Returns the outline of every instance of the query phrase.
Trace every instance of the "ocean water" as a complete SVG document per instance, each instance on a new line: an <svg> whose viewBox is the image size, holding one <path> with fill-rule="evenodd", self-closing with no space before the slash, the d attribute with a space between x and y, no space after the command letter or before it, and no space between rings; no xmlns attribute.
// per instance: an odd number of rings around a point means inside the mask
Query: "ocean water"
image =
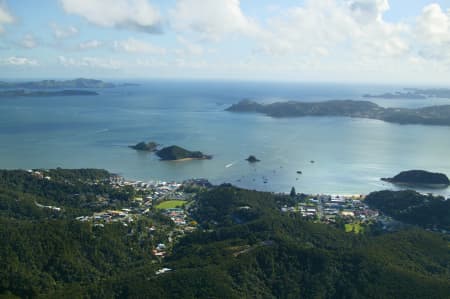
<svg viewBox="0 0 450 299"><path fill-rule="evenodd" d="M251 98L263 102L283 100L316 101L331 99L360 99L364 93L382 93L398 90L402 87L389 86L247 82L186 81L146 81L137 86L98 90L101 95L94 97L45 97L0 99L0 168L14 169L47 168L61 167L66 168L103 168L131 179L144 180L155 179L180 181L189 178L206 178L217 184L227 182L246 188L287 193L293 185L298 192L340 194L366 193L377 190L396 188L383 182L379 178L392 176L403 170L422 169L450 174L450 127L392 124L374 120L333 117L314 117L278 119L256 114L235 114L223 110L243 98ZM178 162L159 161L153 154L134 151L127 147L138 142L153 140L165 146L174 144L213 155L213 160ZM398 107L416 107L450 103L449 99L405 100L378 99L373 101L383 106ZM418 190L450 196L450 189L436 190ZM244 159L253 154L262 161L251 165Z"/></svg>

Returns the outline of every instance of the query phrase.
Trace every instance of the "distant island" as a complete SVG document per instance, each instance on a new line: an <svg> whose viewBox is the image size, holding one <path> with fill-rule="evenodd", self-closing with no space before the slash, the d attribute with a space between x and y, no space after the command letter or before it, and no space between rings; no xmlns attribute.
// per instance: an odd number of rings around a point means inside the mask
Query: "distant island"
<svg viewBox="0 0 450 299"><path fill-rule="evenodd" d="M157 151L158 144L152 141L148 142L140 142L135 145L129 146L131 148L140 151L144 151L153 152Z"/></svg>
<svg viewBox="0 0 450 299"><path fill-rule="evenodd" d="M410 170L408 171L404 171L391 178L382 178L381 180L396 184L413 185L419 185L441 187L446 187L450 185L450 181L446 175L441 173L434 173L422 170Z"/></svg>
<svg viewBox="0 0 450 299"><path fill-rule="evenodd" d="M369 98L373 98L396 99L416 99L439 98L450 98L450 89L443 88L423 89L407 88L400 92L399 91L392 93L385 93L376 95L366 94L362 97Z"/></svg>
<svg viewBox="0 0 450 299"><path fill-rule="evenodd" d="M9 97L42 97L63 96L97 96L98 94L97 92L84 90L72 90L50 91L28 91L22 89L18 90L12 90L0 91L0 98Z"/></svg>
<svg viewBox="0 0 450 299"><path fill-rule="evenodd" d="M414 109L402 108L384 108L374 103L367 101L343 100L333 100L321 102L300 102L294 101L282 102L278 102L270 104L261 104L251 100L246 99L227 108L226 111L235 112L252 112L261 113L273 117L294 117L317 116L337 116L346 117L375 119L398 124L414 124L450 126L450 105L432 106Z"/></svg>
<svg viewBox="0 0 450 299"><path fill-rule="evenodd" d="M112 88L118 86L118 85L111 83L105 82L100 80L81 78L70 80L43 80L39 81L19 82L8 82L0 81L0 88L15 88L38 89L48 89L71 88ZM135 84L133 84L127 83L120 86L131 86Z"/></svg>
<svg viewBox="0 0 450 299"><path fill-rule="evenodd" d="M250 155L246 160L251 163L260 162L260 160L255 157L256 156Z"/></svg>
<svg viewBox="0 0 450 299"><path fill-rule="evenodd" d="M160 160L171 161L177 161L198 160L210 159L213 157L210 155L206 155L199 151L190 151L181 147L174 145L171 146L163 148L160 150L156 151L156 155L162 159Z"/></svg>
<svg viewBox="0 0 450 299"><path fill-rule="evenodd" d="M366 98L373 98L392 99L419 99L417 100L427 99L427 96L426 96L412 92L396 92L394 93L386 93L374 95L370 94L364 94L363 97Z"/></svg>

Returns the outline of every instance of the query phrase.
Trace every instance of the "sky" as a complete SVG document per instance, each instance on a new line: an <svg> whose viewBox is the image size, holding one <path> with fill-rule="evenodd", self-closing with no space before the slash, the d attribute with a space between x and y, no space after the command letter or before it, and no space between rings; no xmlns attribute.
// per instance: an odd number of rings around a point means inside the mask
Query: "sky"
<svg viewBox="0 0 450 299"><path fill-rule="evenodd" d="M274 1L260 0L22 0L0 0L0 79L29 78L69 78L82 77L119 79L126 78L147 79L162 78L299 81L328 82L415 83L450 85L450 0L306 0L302 1L284 0Z"/></svg>

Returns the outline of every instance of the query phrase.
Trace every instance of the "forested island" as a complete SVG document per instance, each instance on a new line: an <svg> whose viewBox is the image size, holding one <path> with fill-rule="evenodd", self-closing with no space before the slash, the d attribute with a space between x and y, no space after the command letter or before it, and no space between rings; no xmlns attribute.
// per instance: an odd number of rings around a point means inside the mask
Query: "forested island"
<svg viewBox="0 0 450 299"><path fill-rule="evenodd" d="M87 169L74 170L56 169L57 170L0 171L0 280L0 296L6 298L139 298L417 298L438 298L447 299L450 292L450 266L449 235L429 232L419 227L410 227L387 233L368 226L363 234L346 233L338 224L321 224L303 217L298 213L284 213L279 209L303 200L304 196L276 194L246 190L227 185L213 186L194 180L182 185L176 192L191 192L185 210L191 220L187 226L195 229L178 234L183 227L176 224L159 209L161 205L154 197L144 204L141 198L154 191L122 182L120 178L103 170ZM390 191L371 195L366 199L387 213L414 225L423 223L425 227L444 224L448 204L441 200L413 195ZM164 250L170 243L170 254L164 257L152 253L153 249Z"/></svg>
<svg viewBox="0 0 450 299"><path fill-rule="evenodd" d="M170 161L174 161L197 160L201 160L210 159L213 157L210 155L206 155L199 151L190 151L181 147L174 145L171 146L163 148L160 150L156 151L156 155L161 158L161 160Z"/></svg>
<svg viewBox="0 0 450 299"><path fill-rule="evenodd" d="M43 80L39 81L17 82L8 82L0 81L0 88L15 88L38 89L49 89L72 88L111 88L116 87L116 84L105 82L101 80L81 78L70 80Z"/></svg>
<svg viewBox="0 0 450 299"><path fill-rule="evenodd" d="M343 100L335 100L320 102L300 102L294 101L282 102L278 102L270 104L261 104L251 100L246 99L227 108L226 111L235 112L252 112L261 113L273 117L294 117L317 116L336 116L358 118L376 119L392 123L405 124L412 124L435 125L450 126L450 105L433 106L415 109L401 108L384 108L374 103L367 101Z"/></svg>
<svg viewBox="0 0 450 299"><path fill-rule="evenodd" d="M0 98L5 97L43 97L64 96L97 96L98 94L97 92L84 90L72 90L50 91L32 91L20 89L21 90L12 90L0 91Z"/></svg>
<svg viewBox="0 0 450 299"><path fill-rule="evenodd" d="M381 180L396 184L415 185L431 186L440 187L446 187L450 185L450 181L446 175L441 173L435 173L422 170L411 170L407 171L404 171L391 178L382 178Z"/></svg>

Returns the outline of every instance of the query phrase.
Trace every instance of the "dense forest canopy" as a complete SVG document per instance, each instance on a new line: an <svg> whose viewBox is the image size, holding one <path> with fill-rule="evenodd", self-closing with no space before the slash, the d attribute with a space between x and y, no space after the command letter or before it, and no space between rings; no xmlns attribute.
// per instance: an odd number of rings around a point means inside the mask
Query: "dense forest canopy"
<svg viewBox="0 0 450 299"><path fill-rule="evenodd" d="M256 298L447 298L450 293L450 256L448 235L429 232L419 228L412 228L391 233L373 234L351 234L332 226L305 221L299 214L282 214L278 206L293 198L288 196L245 190L228 185L213 187L198 193L191 208L200 228L185 236L174 246L172 254L163 259L153 257L149 250L159 241L150 235L147 229L159 221L165 221L163 216L150 215L126 226L116 223L100 226L74 220L76 216L96 211L95 205L85 205L91 195L101 194L113 203L128 202L135 195L129 190L112 189L108 181L110 174L100 170L59 170L41 171L50 180L22 171L0 171L0 268L0 294L4 297L32 298L36 297L97 298ZM35 205L35 201L63 208L59 212L40 208ZM154 272L165 267L173 270L160 275ZM420 198L411 200L420 203Z"/></svg>

